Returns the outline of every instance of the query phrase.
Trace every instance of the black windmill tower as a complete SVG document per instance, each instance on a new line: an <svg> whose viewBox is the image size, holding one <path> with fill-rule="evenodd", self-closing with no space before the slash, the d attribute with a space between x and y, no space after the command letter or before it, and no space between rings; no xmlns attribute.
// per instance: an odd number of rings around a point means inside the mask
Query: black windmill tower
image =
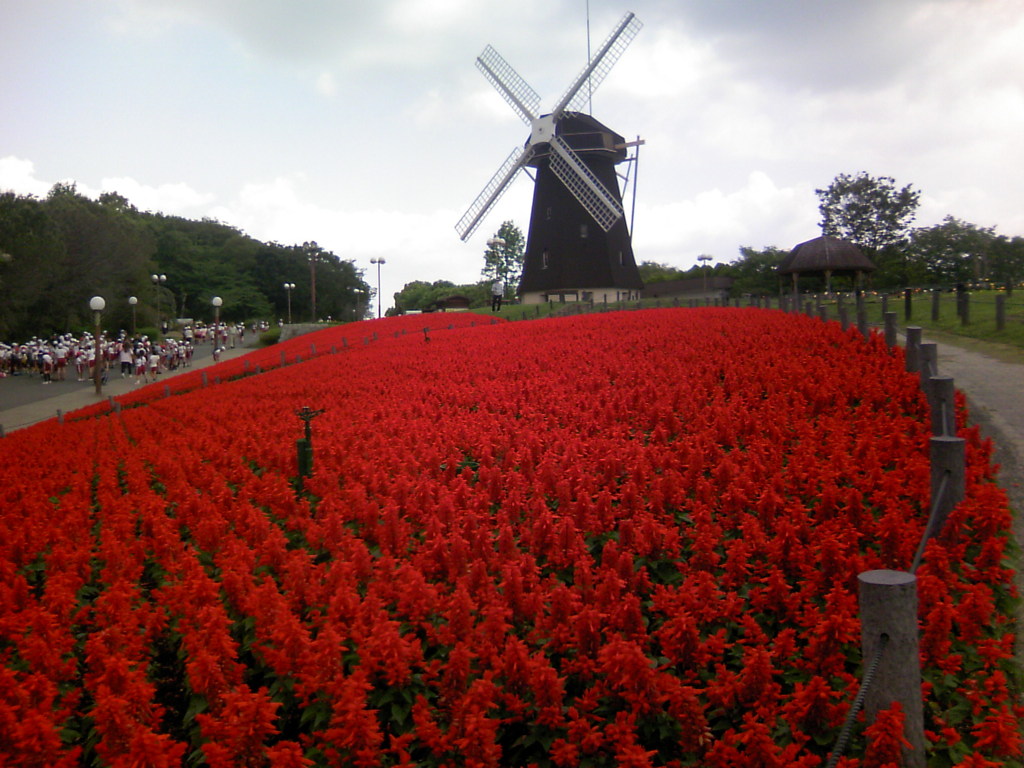
<svg viewBox="0 0 1024 768"><path fill-rule="evenodd" d="M612 301L638 297L643 284L635 263L630 235L626 225L615 166L627 159L627 141L591 116L580 111L643 25L632 13L627 13L548 114L538 114L540 97L490 45L476 60L479 69L532 130L524 146L515 148L455 227L464 242L474 231L523 167L531 166L536 172L532 210L519 292L524 304L556 299Z"/></svg>

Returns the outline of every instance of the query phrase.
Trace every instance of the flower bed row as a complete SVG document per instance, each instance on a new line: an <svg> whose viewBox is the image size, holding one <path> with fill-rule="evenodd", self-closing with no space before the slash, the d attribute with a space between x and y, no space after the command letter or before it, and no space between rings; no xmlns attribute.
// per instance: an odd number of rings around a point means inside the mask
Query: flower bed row
<svg viewBox="0 0 1024 768"><path fill-rule="evenodd" d="M422 317L348 326L378 341L344 346L338 353L96 419L37 425L0 442L0 689L0 763L16 765L601 765L823 766L857 690L860 668L855 576L866 569L908 567L924 527L928 501L926 406L898 351L810 318L767 310L646 310L515 324L464 323L451 333L422 334ZM960 425L968 456L967 494L918 570L929 765L1021 765L1013 658L1010 511L993 477L989 446L965 425L961 402ZM842 767L882 765L898 756L900 712L891 710L858 739ZM314 474L298 483L295 449L301 406L324 410L313 422Z"/></svg>
<svg viewBox="0 0 1024 768"><path fill-rule="evenodd" d="M496 317L489 317L471 313L460 312L426 315L409 315L374 321L334 325L256 350L219 364L214 369L198 370L178 374L165 381L136 390L117 397L116 402L125 408L147 403L158 398L190 392L210 384L230 381L285 366L309 361L325 355L343 353L351 347L364 346L384 338L397 339L411 334L423 340L435 334L467 327L496 324L504 321ZM111 411L110 403L99 403L75 412L73 418L89 418Z"/></svg>

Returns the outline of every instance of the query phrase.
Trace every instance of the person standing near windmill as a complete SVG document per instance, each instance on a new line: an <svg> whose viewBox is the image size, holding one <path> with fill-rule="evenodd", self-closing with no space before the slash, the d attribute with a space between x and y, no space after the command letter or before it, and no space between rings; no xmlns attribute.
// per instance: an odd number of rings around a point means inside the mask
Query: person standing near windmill
<svg viewBox="0 0 1024 768"><path fill-rule="evenodd" d="M493 313L501 309L502 302L504 294L504 283L500 277L492 283L491 290L491 307Z"/></svg>

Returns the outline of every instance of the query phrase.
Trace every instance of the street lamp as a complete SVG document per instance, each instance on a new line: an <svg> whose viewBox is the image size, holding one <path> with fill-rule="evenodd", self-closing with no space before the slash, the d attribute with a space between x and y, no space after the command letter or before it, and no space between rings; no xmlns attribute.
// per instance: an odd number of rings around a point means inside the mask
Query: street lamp
<svg viewBox="0 0 1024 768"><path fill-rule="evenodd" d="M218 296L213 296L211 303L214 308L214 316L213 339L214 349L217 349L219 330L219 325L220 307L222 306L223 302L222 298Z"/></svg>
<svg viewBox="0 0 1024 768"><path fill-rule="evenodd" d="M377 278L378 276L377 284L378 306L378 319L381 319L381 265L387 263L384 257L375 257L370 259L371 264L377 264Z"/></svg>
<svg viewBox="0 0 1024 768"><path fill-rule="evenodd" d="M288 324L292 324L291 305L291 292L296 288L296 284L287 282L282 285L286 292L287 300L287 312Z"/></svg>
<svg viewBox="0 0 1024 768"><path fill-rule="evenodd" d="M162 330L160 303L160 286L167 282L167 276L164 274L151 274L151 281L154 285L156 296L157 323L158 335Z"/></svg>
<svg viewBox="0 0 1024 768"><path fill-rule="evenodd" d="M101 369L102 363L101 338L101 314L105 307L105 300L99 296L94 296L89 300L89 305L94 314L95 344L94 371L94 380L95 392L97 396L102 396L102 386Z"/></svg>
<svg viewBox="0 0 1024 768"><path fill-rule="evenodd" d="M310 266L310 283L311 305L311 322L317 323L316 304L316 264L318 260L321 249L315 241L308 241L303 243L303 249L307 255Z"/></svg>
<svg viewBox="0 0 1024 768"><path fill-rule="evenodd" d="M713 257L706 254L702 254L697 257L698 261L704 262L705 266L703 278L703 290L706 295L707 292L708 266L707 262L711 261Z"/></svg>
<svg viewBox="0 0 1024 768"><path fill-rule="evenodd" d="M136 307L138 303L138 299L134 296L130 296L128 300L132 310L132 336L134 337L136 334Z"/></svg>

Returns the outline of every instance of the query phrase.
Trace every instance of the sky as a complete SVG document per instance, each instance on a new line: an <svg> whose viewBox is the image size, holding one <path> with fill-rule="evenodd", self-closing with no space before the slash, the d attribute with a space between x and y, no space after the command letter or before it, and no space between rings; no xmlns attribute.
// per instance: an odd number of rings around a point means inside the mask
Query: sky
<svg viewBox="0 0 1024 768"><path fill-rule="evenodd" d="M378 257L384 309L407 281L446 279L458 284L479 281L486 241L508 219L527 233L533 182L522 173L468 242L460 241L454 226L511 150L526 141L529 131L475 67L474 60L490 43L551 107L583 66L627 10L645 25L592 97L592 114L628 140L643 139L637 162L620 166L636 258L688 269L704 253L719 263L735 261L741 246L789 248L821 234L817 195L838 175L866 172L921 191L916 226L938 225L947 214L1009 236L1024 235L1024 4L1016 0L518 0L27 0L0 0L0 190L44 197L54 183L73 181L89 197L116 191L141 210L219 220L259 239L289 245L312 240L360 268L376 288Z"/></svg>

